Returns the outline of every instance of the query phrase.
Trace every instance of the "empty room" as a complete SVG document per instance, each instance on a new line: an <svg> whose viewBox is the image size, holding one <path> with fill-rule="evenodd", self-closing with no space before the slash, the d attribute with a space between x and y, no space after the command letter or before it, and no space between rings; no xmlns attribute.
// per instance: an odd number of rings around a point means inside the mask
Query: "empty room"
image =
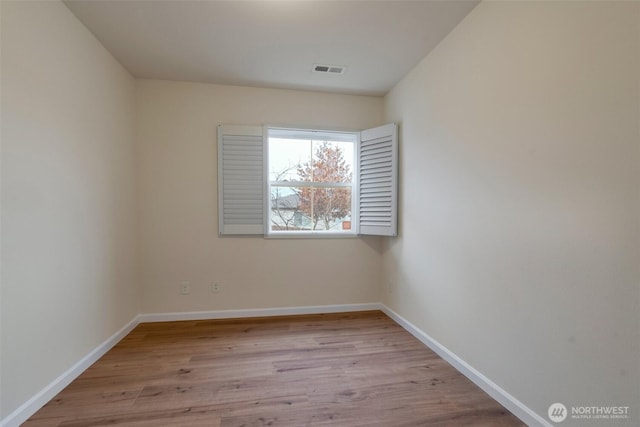
<svg viewBox="0 0 640 427"><path fill-rule="evenodd" d="M173 0L0 0L1 84L0 241L0 426L382 426L640 426L640 2L635 1Z"/></svg>

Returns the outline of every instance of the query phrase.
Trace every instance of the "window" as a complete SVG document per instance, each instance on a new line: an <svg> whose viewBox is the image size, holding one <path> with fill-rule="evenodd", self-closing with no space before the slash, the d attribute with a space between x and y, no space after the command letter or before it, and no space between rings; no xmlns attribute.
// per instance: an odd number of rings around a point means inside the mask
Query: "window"
<svg viewBox="0 0 640 427"><path fill-rule="evenodd" d="M269 128L267 133L268 155L267 167L268 173L268 222L267 233L271 235L286 234L321 233L355 234L355 230L351 225L354 202L354 163L357 134Z"/></svg>
<svg viewBox="0 0 640 427"><path fill-rule="evenodd" d="M339 235L361 234L395 236L397 227L397 131L395 123L359 132L339 132L229 125L219 125L218 130L218 185L219 235L265 234L270 236Z"/></svg>

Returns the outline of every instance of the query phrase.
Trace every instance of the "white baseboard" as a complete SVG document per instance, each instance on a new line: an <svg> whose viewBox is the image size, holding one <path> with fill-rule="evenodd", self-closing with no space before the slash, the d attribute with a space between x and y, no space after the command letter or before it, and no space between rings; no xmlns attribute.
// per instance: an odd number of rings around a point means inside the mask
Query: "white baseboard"
<svg viewBox="0 0 640 427"><path fill-rule="evenodd" d="M315 314L348 312L376 310L380 310L382 306L378 303L364 303L360 304L345 304L335 305L313 306L270 308L230 310L222 310L189 312L155 313L140 314L139 319L139 323L154 322L221 319L261 317L292 315Z"/></svg>
<svg viewBox="0 0 640 427"><path fill-rule="evenodd" d="M457 370L470 380L521 420L529 426L534 426L553 427L552 424L529 408L517 399L467 363L437 341L424 332L384 304L380 304L380 309L397 323L450 364Z"/></svg>
<svg viewBox="0 0 640 427"><path fill-rule="evenodd" d="M6 417L0 421L0 427L18 427L47 403L89 367L113 347L138 325L140 316L136 316L122 328L93 350L81 359L70 368L41 390L30 399L24 403Z"/></svg>

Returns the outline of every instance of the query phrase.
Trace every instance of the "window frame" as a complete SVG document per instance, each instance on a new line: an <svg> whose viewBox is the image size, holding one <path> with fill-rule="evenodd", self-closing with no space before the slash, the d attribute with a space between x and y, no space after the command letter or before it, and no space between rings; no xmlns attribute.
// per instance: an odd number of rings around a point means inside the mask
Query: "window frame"
<svg viewBox="0 0 640 427"><path fill-rule="evenodd" d="M360 131L293 127L289 126L264 125L263 131L264 147L263 167L265 188L264 207L264 238L353 238L358 237L359 232L356 219L358 214L358 168L357 154L359 149ZM307 182L303 181L272 181L270 175L269 149L270 145L269 138L272 130L286 134L292 139L335 141L349 142L353 144L352 155L352 179L350 183L333 182L329 183L318 181ZM271 229L272 221L272 212L271 208L272 200L271 193L272 187L283 187L298 188L302 187L313 188L349 188L351 192L351 229L347 231L319 230L300 231L288 230L275 231ZM348 141L344 138L328 139L322 138L331 134L349 135L352 140ZM308 138L314 134L319 135L318 139Z"/></svg>

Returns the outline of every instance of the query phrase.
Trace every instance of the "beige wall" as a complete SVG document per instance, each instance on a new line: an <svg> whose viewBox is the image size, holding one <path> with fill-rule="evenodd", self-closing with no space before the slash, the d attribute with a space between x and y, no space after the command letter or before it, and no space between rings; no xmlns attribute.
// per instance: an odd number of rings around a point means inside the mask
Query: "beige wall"
<svg viewBox="0 0 640 427"><path fill-rule="evenodd" d="M106 51L61 2L15 2L2 0L1 4L2 98L2 163L1 167L2 197L2 229L1 382L2 400L1 417L5 417L131 320L139 311L136 270L133 121L134 117L134 80Z"/></svg>
<svg viewBox="0 0 640 427"><path fill-rule="evenodd" d="M277 124L355 130L382 124L383 98L324 94L319 93L146 80L138 80L136 84L138 168L141 279L144 313L281 307L379 302L381 269L380 240L376 238L326 239L265 239L261 237L218 237L217 216L217 182L216 129L217 124ZM192 290L189 296L178 295L180 281L190 281ZM209 286L214 279L221 283L221 291L213 295Z"/></svg>
<svg viewBox="0 0 640 427"><path fill-rule="evenodd" d="M640 3L601 2L483 2L386 97L386 120L401 121L401 177L400 238L391 240L384 254L387 289L384 293L387 304L542 416L552 402L568 405L629 405L636 421L640 421L640 320L640 190L639 80L640 76Z"/></svg>

